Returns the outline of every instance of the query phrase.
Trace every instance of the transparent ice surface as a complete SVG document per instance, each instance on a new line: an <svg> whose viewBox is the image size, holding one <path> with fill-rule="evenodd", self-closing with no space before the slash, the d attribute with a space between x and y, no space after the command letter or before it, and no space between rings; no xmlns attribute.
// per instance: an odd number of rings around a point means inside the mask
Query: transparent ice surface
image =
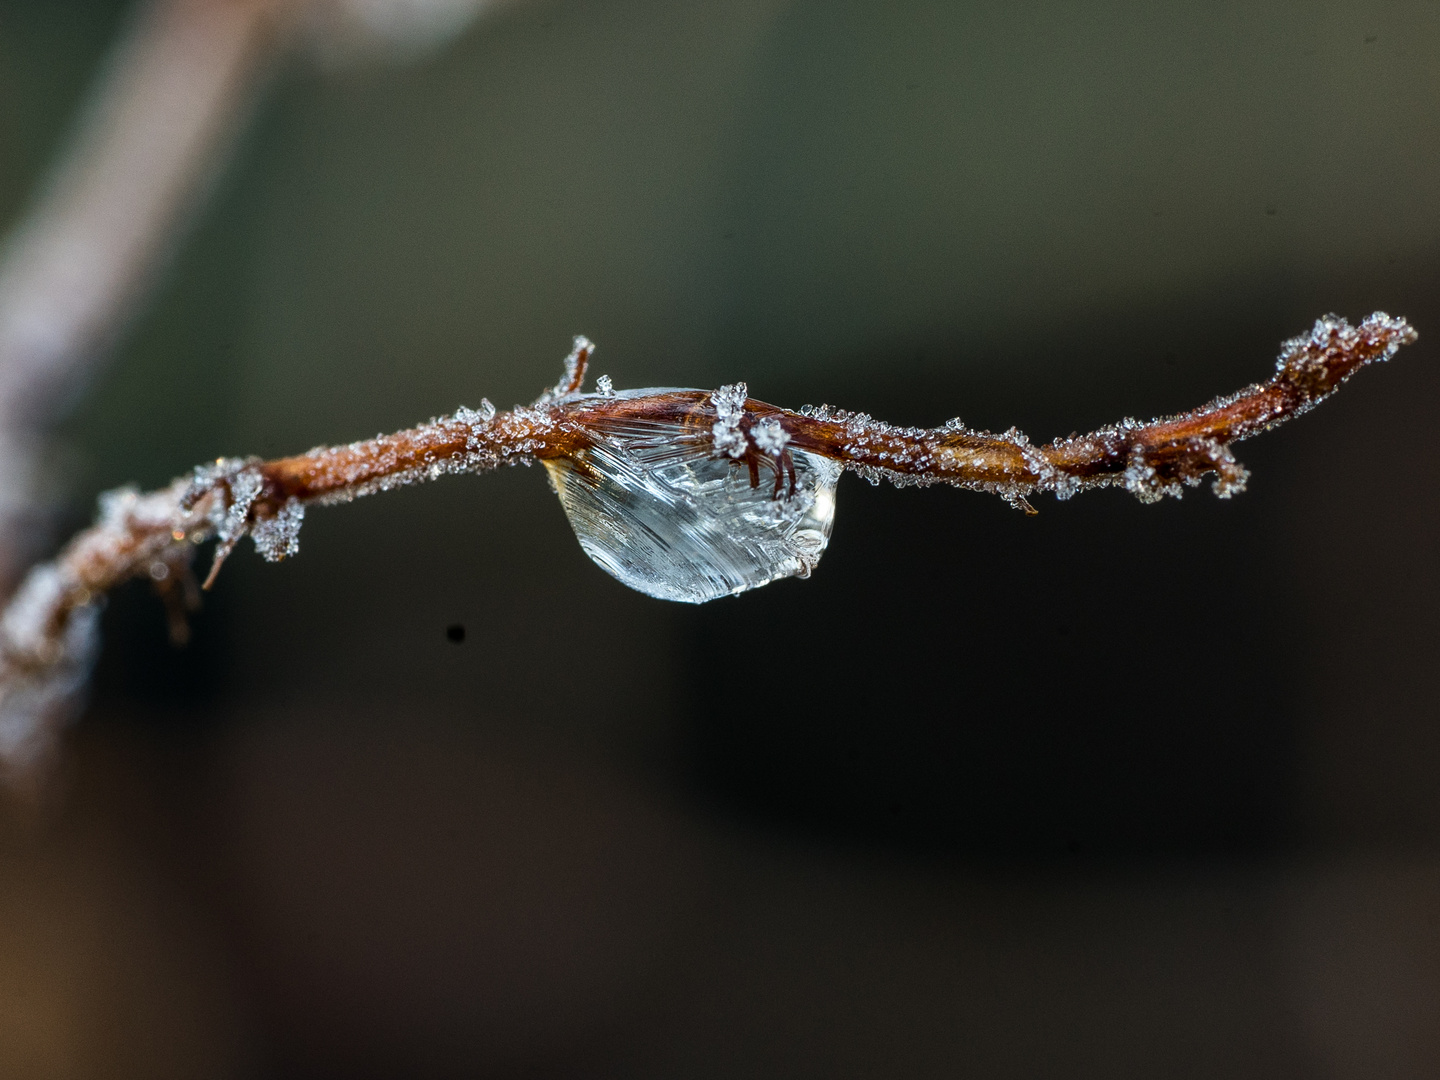
<svg viewBox="0 0 1440 1080"><path fill-rule="evenodd" d="M755 588L788 576L808 577L826 548L832 529L839 465L798 449L789 451L796 472L793 495L787 478L779 498L774 497L776 473L770 459L762 459L758 486L752 487L748 465L727 455L715 457L712 433L659 422L612 421L591 427L601 439L578 459L545 462L568 518L585 552L602 568L627 586L660 599L698 603ZM616 396L630 397L665 392L654 388L624 392Z"/></svg>

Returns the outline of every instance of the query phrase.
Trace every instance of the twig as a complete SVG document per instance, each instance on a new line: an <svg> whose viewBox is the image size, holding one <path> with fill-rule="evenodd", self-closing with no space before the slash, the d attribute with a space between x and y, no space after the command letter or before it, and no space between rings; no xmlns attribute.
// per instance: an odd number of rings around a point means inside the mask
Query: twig
<svg viewBox="0 0 1440 1080"><path fill-rule="evenodd" d="M138 309L226 156L268 61L300 34L323 52L352 52L367 44L409 57L447 38L488 5L481 0L141 0L88 97L80 122L39 194L0 248L0 596L6 596L46 531L46 497L40 477L48 429L66 405L78 398L91 373Z"/></svg>
<svg viewBox="0 0 1440 1080"><path fill-rule="evenodd" d="M498 413L489 402L392 435L267 462L256 459L220 459L150 495L124 489L104 495L97 524L74 538L55 560L33 570L0 620L0 760L24 769L47 749L81 685L96 650L95 627L100 601L108 590L131 577L150 577L170 602L173 626L183 629L194 549L206 540L218 541L206 588L238 541L249 533L263 557L273 561L295 554L306 506L344 501L449 474L485 472L499 465L564 460L579 466L608 432L638 424L748 469L753 487L762 461L774 469L776 499L795 468L784 460L792 448L823 457L870 480L907 485L943 484L992 492L1033 514L1027 496L1043 490L1063 499L1095 486L1122 486L1146 502L1177 494L1213 472L1215 494L1226 498L1243 490L1247 474L1228 447L1311 409L1365 364L1389 358L1417 335L1404 320L1376 312L1356 328L1333 316L1318 320L1310 334L1284 343L1273 378L1187 413L1143 423L1128 419L1089 434L1036 446L1014 429L998 435L968 429L956 421L935 429L897 427L826 407L790 411L745 397L744 383L712 392L693 390L616 396L603 378L599 394L579 393L593 346L578 337L560 383L531 406Z"/></svg>
<svg viewBox="0 0 1440 1080"><path fill-rule="evenodd" d="M90 370L134 309L225 149L285 0L152 0L140 9L107 64L60 166L5 245L0 260L0 590L6 591L21 569L39 517L37 474L45 431L61 407L76 397Z"/></svg>

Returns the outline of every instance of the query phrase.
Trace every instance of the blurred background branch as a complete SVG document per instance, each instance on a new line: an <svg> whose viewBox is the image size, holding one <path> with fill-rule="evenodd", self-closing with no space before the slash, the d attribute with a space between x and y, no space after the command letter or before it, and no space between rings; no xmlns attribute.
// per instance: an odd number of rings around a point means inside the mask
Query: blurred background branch
<svg viewBox="0 0 1440 1080"><path fill-rule="evenodd" d="M139 0L98 74L57 160L24 214L0 246L0 597L9 596L24 569L49 542L54 514L66 496L52 467L51 428L80 397L158 281L224 165L268 73L286 47L299 42L330 63L388 54L411 58L456 34L477 13L484 0ZM14 766L11 779L24 780L50 740L46 734L73 712L95 651L79 624L64 636L64 677L0 695L0 766Z"/></svg>
<svg viewBox="0 0 1440 1080"><path fill-rule="evenodd" d="M44 541L57 493L46 480L47 433L67 405L73 404L154 285L228 156L261 83L283 47L298 40L332 60L387 53L411 56L454 35L481 9L484 0L139 0L90 91L68 140L25 214L0 246L0 592L5 594Z"/></svg>
<svg viewBox="0 0 1440 1080"><path fill-rule="evenodd" d="M278 34L279 0L148 0L138 5L92 89L73 132L50 175L0 249L0 586L7 590L44 539L48 516L57 494L42 479L47 432L65 406L74 402L154 281L235 135L263 60Z"/></svg>

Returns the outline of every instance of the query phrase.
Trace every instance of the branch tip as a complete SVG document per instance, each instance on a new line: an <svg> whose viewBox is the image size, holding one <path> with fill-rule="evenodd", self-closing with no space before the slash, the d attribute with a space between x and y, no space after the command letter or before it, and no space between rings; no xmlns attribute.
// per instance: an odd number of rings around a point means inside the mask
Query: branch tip
<svg viewBox="0 0 1440 1080"><path fill-rule="evenodd" d="M550 398L561 398L579 392L583 384L588 365L595 348L594 344L585 335L575 335L572 349L565 359L563 376L550 393Z"/></svg>

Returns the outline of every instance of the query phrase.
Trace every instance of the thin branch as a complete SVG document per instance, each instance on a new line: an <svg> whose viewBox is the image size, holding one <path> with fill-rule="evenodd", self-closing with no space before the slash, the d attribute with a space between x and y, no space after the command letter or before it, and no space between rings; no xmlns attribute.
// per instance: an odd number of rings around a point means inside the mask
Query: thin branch
<svg viewBox="0 0 1440 1080"><path fill-rule="evenodd" d="M531 406L500 413L488 402L395 434L267 462L257 459L220 459L150 495L125 488L102 497L98 523L72 540L54 561L32 571L0 620L0 760L23 769L46 750L83 681L94 653L98 606L106 591L132 577L148 577L168 600L178 636L193 593L190 565L197 544L218 541L206 588L238 541L249 534L264 557L273 561L295 554L306 506L336 503L449 474L485 472L500 465L565 460L579 468L609 432L641 423L673 443L748 468L753 488L762 462L775 471L775 499L796 474L787 457L793 448L828 459L870 480L907 485L945 484L993 493L1032 513L1027 496L1048 491L1063 499L1090 488L1121 485L1145 502L1177 494L1213 472L1215 494L1226 498L1243 490L1246 476L1229 446L1310 410L1364 365L1389 358L1417 335L1405 320L1376 312L1356 328L1333 316L1318 320L1310 334L1284 343L1273 378L1186 413L1143 423L1128 419L1083 436L1036 445L1014 429L998 435L966 428L957 421L935 429L897 427L826 407L788 411L747 397L742 383L713 392L694 390L615 395L604 378L597 394L579 392L593 345L578 337L561 382Z"/></svg>
<svg viewBox="0 0 1440 1080"><path fill-rule="evenodd" d="M79 397L92 373L146 297L227 155L268 64L297 38L327 54L365 51L412 56L458 32L480 9L498 6L478 0L141 0L89 93L74 133L61 150L56 167L0 248L0 596L6 596L46 529L46 496L40 476L47 450L46 432L63 408Z"/></svg>
<svg viewBox="0 0 1440 1080"><path fill-rule="evenodd" d="M39 464L44 452L44 432L63 406L73 401L147 289L229 143L268 45L276 36L280 0L151 0L138 9L107 63L59 165L0 253L0 538L0 590L6 591L23 566L24 548L36 539Z"/></svg>

